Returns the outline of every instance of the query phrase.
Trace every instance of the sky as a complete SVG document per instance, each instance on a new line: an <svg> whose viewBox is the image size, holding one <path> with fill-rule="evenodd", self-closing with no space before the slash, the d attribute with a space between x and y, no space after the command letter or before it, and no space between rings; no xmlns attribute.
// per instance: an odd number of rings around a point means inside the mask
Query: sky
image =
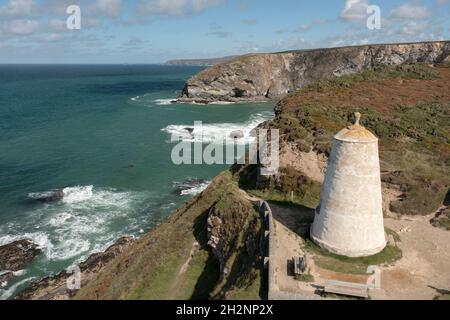
<svg viewBox="0 0 450 320"><path fill-rule="evenodd" d="M315 0L311 1L293 0L89 0L0 0L0 63L118 63L122 64L161 63L171 59L209 58L257 52L271 52L375 43L386 43L443 40L450 40L450 0ZM66 11L70 5L78 5L81 12L81 29L69 30L65 24L69 16ZM367 27L367 21L370 16L367 12L368 6L378 6L381 11L381 28L372 30Z"/></svg>

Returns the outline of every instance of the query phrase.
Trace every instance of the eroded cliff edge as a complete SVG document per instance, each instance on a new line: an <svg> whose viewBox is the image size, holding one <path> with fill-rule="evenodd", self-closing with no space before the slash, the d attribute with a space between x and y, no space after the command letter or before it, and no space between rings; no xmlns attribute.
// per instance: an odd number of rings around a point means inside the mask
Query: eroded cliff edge
<svg viewBox="0 0 450 320"><path fill-rule="evenodd" d="M302 88L318 80L339 76L355 74L363 70L376 68L385 65L398 65L408 62L422 62L435 63L448 62L450 58L450 42L445 40L440 42L431 42L399 44L373 45L287 52L277 53L248 55L208 68L190 79L183 90L179 100L181 102L209 103L218 101L237 102L259 101L280 98L291 92Z"/></svg>

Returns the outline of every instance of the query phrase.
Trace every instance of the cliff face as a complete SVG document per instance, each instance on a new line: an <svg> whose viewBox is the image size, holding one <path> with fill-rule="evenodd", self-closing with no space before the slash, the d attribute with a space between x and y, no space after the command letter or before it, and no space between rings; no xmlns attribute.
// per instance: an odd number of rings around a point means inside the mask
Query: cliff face
<svg viewBox="0 0 450 320"><path fill-rule="evenodd" d="M216 101L228 101L232 102L247 101L263 101L270 98L278 98L308 85L317 80L338 76L354 74L363 70L375 68L385 65L398 65L408 62L425 62L434 63L450 61L450 41L434 42L407 44L374 45L289 52L269 54L258 54L241 57L209 68L190 79L186 85L179 100L181 102L189 102L208 103Z"/></svg>

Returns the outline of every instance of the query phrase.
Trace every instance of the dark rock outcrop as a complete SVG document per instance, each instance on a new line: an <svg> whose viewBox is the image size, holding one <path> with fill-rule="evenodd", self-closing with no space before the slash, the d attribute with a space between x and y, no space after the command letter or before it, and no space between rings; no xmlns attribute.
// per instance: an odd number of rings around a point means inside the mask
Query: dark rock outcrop
<svg viewBox="0 0 450 320"><path fill-rule="evenodd" d="M67 300L74 296L77 292L77 290L71 290L67 288L67 280L74 275L66 271L62 271L57 276L50 276L33 283L18 295L15 299L20 300ZM101 269L111 261L122 253L130 244L134 242L134 238L130 237L124 237L119 239L116 243L103 252L95 253L88 257L88 259L78 265L81 272L81 287L85 286Z"/></svg>
<svg viewBox="0 0 450 320"><path fill-rule="evenodd" d="M304 87L317 80L338 76L354 74L362 70L374 68L385 65L398 65L408 62L422 62L435 63L450 61L450 42L445 41L441 42L434 42L403 44L371 45L350 47L285 52L281 53L248 55L220 64L216 65L201 72L188 81L178 101L183 102L209 103L217 101L235 102L264 101L268 99L279 98L289 93Z"/></svg>
<svg viewBox="0 0 450 320"><path fill-rule="evenodd" d="M236 130L238 131L234 131L230 133L230 138L235 139L240 139L245 137L243 136L245 136L243 131L241 130Z"/></svg>
<svg viewBox="0 0 450 320"><path fill-rule="evenodd" d="M238 191L234 190L223 195L219 201L210 209L207 222L207 226L208 244L220 265L221 272L225 275L229 273L235 263L236 256L245 256L255 258L258 254L258 245L259 235L261 228L258 214L253 205L249 200L244 198ZM252 242L251 246L248 242ZM242 261L237 262L242 264Z"/></svg>
<svg viewBox="0 0 450 320"><path fill-rule="evenodd" d="M3 246L0 246L0 271L4 270L7 271L18 271L24 269L27 265L33 261L33 259L41 253L41 249L39 249L37 244L34 243L29 240L23 239L25 240L19 240Z"/></svg>
<svg viewBox="0 0 450 320"><path fill-rule="evenodd" d="M10 271L6 271L8 272L0 273L0 288L1 288L7 285L10 280L14 277L14 273Z"/></svg>
<svg viewBox="0 0 450 320"><path fill-rule="evenodd" d="M55 202L60 200L64 198L64 193L63 189L56 189L45 192L39 193L33 193L29 194L29 198L36 201L46 203Z"/></svg>

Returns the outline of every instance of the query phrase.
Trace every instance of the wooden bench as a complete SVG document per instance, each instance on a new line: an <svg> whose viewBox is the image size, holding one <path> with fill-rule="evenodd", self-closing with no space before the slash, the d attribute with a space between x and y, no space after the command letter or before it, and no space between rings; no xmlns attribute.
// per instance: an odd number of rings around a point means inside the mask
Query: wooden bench
<svg viewBox="0 0 450 320"><path fill-rule="evenodd" d="M327 281L323 290L327 293L331 293L348 296L363 298L367 298L369 297L367 284L352 283L348 282L336 281Z"/></svg>

